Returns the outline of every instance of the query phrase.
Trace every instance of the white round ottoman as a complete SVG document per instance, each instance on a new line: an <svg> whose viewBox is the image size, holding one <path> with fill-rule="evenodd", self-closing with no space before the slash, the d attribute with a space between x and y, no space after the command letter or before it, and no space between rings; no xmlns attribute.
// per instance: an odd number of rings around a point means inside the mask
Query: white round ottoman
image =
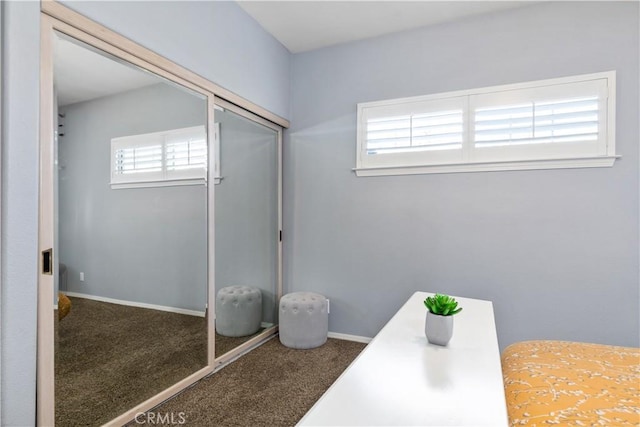
<svg viewBox="0 0 640 427"><path fill-rule="evenodd" d="M258 288L246 286L229 286L219 290L216 297L216 332L222 336L235 337L247 336L253 334L259 330L262 316L262 296L261 292Z"/></svg>
<svg viewBox="0 0 640 427"><path fill-rule="evenodd" d="M279 335L280 341L284 346L297 349L308 349L317 347L322 345L327 341L328 325L327 299L323 296L319 294L310 292L294 292L283 296L280 301L279 310Z"/></svg>

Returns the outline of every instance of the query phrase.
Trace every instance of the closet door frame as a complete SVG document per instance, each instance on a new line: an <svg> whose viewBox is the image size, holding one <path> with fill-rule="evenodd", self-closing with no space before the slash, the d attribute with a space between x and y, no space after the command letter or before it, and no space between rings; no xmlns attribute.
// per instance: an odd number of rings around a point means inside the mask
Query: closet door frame
<svg viewBox="0 0 640 427"><path fill-rule="evenodd" d="M40 164L39 217L38 234L39 238L37 332L37 405L36 416L38 426L51 426L55 425L54 348L54 312L51 307L54 296L54 275L58 273L54 267L47 273L43 273L45 251L53 248L54 238L54 143L53 44L54 32L62 33L206 96L207 100L207 126L209 151L213 152L215 103L248 118L278 131L278 181L279 233L282 228L282 130L290 125L288 121L249 101L221 87L54 1L43 0L41 4L40 89ZM207 307L208 353L206 366L154 396L126 411L106 424L110 426L120 426L135 419L136 414L148 411L206 376L210 375L243 354L274 336L278 330L277 324L254 338L219 358L215 359L215 257L214 252L215 232L214 221L215 203L215 188L213 174L216 159L209 155L207 197L207 236L208 264ZM282 241L278 245L278 301L282 294Z"/></svg>
<svg viewBox="0 0 640 427"><path fill-rule="evenodd" d="M282 145L283 127L219 97L215 97L215 105L239 115L249 120L264 126L277 132L277 195L278 217L278 229L274 231L277 244L277 273L276 306L279 302L283 291L282 266L282 238L283 234L282 217ZM229 363L235 360L269 338L273 337L280 330L277 323L273 326L266 329L262 332L239 346L215 359L216 371Z"/></svg>

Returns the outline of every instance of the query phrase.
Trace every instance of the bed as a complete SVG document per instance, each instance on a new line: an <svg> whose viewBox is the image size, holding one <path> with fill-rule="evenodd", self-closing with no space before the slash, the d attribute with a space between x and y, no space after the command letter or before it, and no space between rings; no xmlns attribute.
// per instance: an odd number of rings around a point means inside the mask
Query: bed
<svg viewBox="0 0 640 427"><path fill-rule="evenodd" d="M546 426L550 425L577 426L640 426L640 349L605 345L558 341L527 341L514 344L506 348L502 356L502 365L508 413L511 426Z"/></svg>

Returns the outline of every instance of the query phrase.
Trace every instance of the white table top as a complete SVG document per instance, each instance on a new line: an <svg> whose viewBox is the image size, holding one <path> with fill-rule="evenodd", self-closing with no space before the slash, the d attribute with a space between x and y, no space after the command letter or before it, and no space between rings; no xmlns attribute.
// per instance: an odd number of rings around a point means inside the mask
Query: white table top
<svg viewBox="0 0 640 427"><path fill-rule="evenodd" d="M306 426L378 426L382 425L459 426L508 426L508 421L492 302L456 297L463 310L455 316L453 337L446 348L427 343L424 331L426 311L423 301L430 293L416 292L297 425Z"/></svg>

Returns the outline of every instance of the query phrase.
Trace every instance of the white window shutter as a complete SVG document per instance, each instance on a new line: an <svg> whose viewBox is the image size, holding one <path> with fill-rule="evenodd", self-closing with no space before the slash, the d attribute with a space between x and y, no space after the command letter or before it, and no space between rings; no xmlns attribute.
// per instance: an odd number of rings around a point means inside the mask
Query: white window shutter
<svg viewBox="0 0 640 427"><path fill-rule="evenodd" d="M188 180L198 179L203 183L206 176L207 156L207 138L204 126L177 129L147 134L129 136L111 139L111 183L113 188L126 188L126 184L138 184L145 183L149 186L178 184L184 183Z"/></svg>
<svg viewBox="0 0 640 427"><path fill-rule="evenodd" d="M542 169L551 168L612 166L615 157L615 71L595 74L475 89L424 96L358 104L357 153L356 173L361 176L492 170ZM415 172L403 172L398 168L408 168Z"/></svg>

